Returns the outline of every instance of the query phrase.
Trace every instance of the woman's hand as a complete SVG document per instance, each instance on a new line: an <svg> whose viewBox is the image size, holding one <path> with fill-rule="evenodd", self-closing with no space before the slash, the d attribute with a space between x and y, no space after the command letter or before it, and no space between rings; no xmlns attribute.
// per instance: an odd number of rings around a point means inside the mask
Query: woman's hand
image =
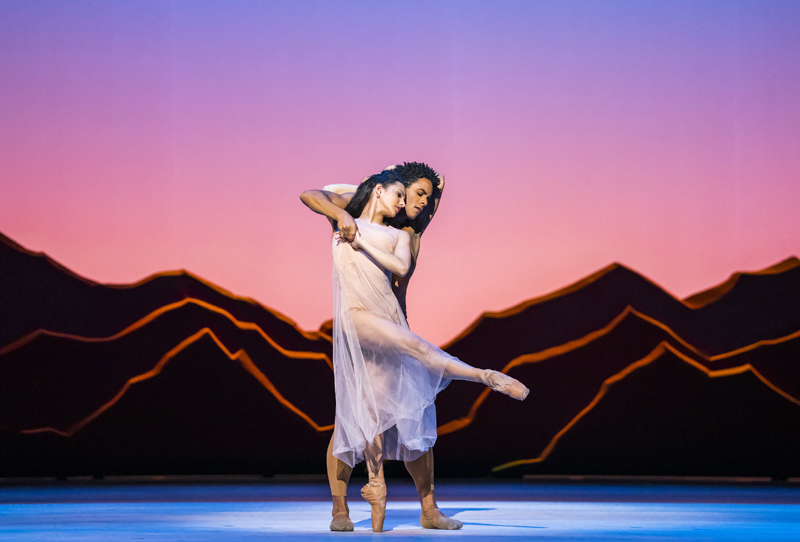
<svg viewBox="0 0 800 542"><path fill-rule="evenodd" d="M391 272L400 276L405 276L410 268L411 261L410 242L410 237L407 232L400 230L398 233L398 239L393 253L387 252L370 244L364 239L359 231L350 244L353 249L361 252L371 257L380 268Z"/></svg>
<svg viewBox="0 0 800 542"><path fill-rule="evenodd" d="M360 240L361 236L360 232L356 228L356 232L351 240L346 240L339 230L335 231L333 237L337 244L346 243L350 245L355 250L359 250L363 249L363 245Z"/></svg>
<svg viewBox="0 0 800 542"><path fill-rule="evenodd" d="M356 234L353 235L353 239L350 241L348 241L351 245L353 249L358 250L362 250L363 246L361 242L361 234L357 230Z"/></svg>
<svg viewBox="0 0 800 542"><path fill-rule="evenodd" d="M341 239L347 242L352 242L358 232L358 228L357 224L353 218L349 213L343 211L338 218L338 228Z"/></svg>

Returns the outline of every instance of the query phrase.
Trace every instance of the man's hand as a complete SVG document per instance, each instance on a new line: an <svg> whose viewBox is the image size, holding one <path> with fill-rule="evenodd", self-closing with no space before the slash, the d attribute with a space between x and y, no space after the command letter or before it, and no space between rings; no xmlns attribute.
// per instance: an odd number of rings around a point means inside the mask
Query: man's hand
<svg viewBox="0 0 800 542"><path fill-rule="evenodd" d="M357 224L350 214L346 212L342 212L342 216L338 220L338 227L340 238L349 243L354 241L358 228Z"/></svg>

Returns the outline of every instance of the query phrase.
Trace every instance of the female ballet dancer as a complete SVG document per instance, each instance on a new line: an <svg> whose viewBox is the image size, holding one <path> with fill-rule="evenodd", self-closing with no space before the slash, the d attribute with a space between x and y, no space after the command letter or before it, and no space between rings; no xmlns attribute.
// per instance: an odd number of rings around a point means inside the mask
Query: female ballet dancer
<svg viewBox="0 0 800 542"><path fill-rule="evenodd" d="M414 461L435 444L437 438L434 398L452 379L479 382L519 400L527 396L528 390L522 383L502 373L471 367L410 331L390 284L392 273L403 277L411 265L410 238L407 232L390 227L384 223L404 207L405 187L398 174L389 170L373 176L361 183L345 211L357 219L358 233L350 243L340 237L335 228L332 245L334 306L333 327L333 356L336 402L333 455L352 467L366 459L369 480L360 493L371 505L372 530L380 533L385 518L386 490L382 464L384 459Z"/></svg>

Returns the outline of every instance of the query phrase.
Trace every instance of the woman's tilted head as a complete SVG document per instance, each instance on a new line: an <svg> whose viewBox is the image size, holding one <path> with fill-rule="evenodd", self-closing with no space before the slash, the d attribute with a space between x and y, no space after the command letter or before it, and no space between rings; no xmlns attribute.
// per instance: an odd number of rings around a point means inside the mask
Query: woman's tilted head
<svg viewBox="0 0 800 542"><path fill-rule="evenodd" d="M402 178L395 170L386 170L378 174L373 175L362 182L344 210L355 218L360 217L370 200L374 200L378 210L386 217L394 217L405 205L405 186Z"/></svg>

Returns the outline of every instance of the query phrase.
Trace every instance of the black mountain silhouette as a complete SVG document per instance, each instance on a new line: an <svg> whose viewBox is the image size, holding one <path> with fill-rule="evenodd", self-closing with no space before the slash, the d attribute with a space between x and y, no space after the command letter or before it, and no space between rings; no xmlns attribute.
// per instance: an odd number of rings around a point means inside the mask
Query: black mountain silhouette
<svg viewBox="0 0 800 542"><path fill-rule="evenodd" d="M794 361L800 353L800 331L760 346L756 343L746 348L712 357L705 356L682 338L658 322L629 307L606 326L579 339L553 348L519 357L514 363L524 363L523 376L518 376L532 391L525 404L535 402L540 393L546 396L555 392L567 392L569 396L563 403L572 403L576 407L583 404L596 392L603 380L650 352L662 341L668 341L677 349L711 370L725 369L750 363L763 375L782 390L800 399L800 371ZM447 424L462 417L484 391L480 386L455 383L442 393L437 401L437 416L440 424ZM571 410L562 405L556 410L571 418ZM579 385L586 385L582 393L575 389Z"/></svg>
<svg viewBox="0 0 800 542"><path fill-rule="evenodd" d="M680 301L641 275L619 264L614 264L568 287L543 297L533 299L499 313L486 313L443 349L473 365L500 368L517 356L559 345L583 336L606 325L629 306L663 323L705 353L716 354L736 349L760 340L779 338L800 329L800 260L792 258L758 273L741 274L726 293L701 306ZM691 297L698 299L701 293Z"/></svg>
<svg viewBox="0 0 800 542"><path fill-rule="evenodd" d="M748 363L766 380L761 382L755 372L745 371L756 381L789 412L800 409L800 370L792 372L788 364L800 356L800 335L777 344L765 345L717 361L704 358L659 327L632 313L626 313L611 330L578 347L548 356L530 356L527 361L510 369L509 374L525 382L532 392L522 404L499 394L470 389L469 398L485 395L474 417L459 421L454 415L458 411L449 402L437 401L441 421L445 412L454 418L449 425L440 426L440 435L436 447L437 457L446 456L454 459L445 466L436 466L439 473L452 475L463 471L485 472L492 467L519 459L538 457L564 428L592 403L608 379L618 375L666 343L676 352L718 376L709 379L700 369L694 368L708 383L738 377ZM715 400L721 404L745 402L757 411L763 394L747 395L748 387L724 399L718 396ZM552 470L549 455L534 472L584 472ZM468 397L462 397L458 407L464 409ZM468 384L462 384L461 394L467 390ZM635 438L617 434L623 440ZM729 371L731 376L723 376L722 371ZM561 447L560 439L554 449ZM629 472L622 468L618 473ZM663 473L659 469L649 471Z"/></svg>
<svg viewBox="0 0 800 542"><path fill-rule="evenodd" d="M170 360L158 375L132 385L113 407L68 439L52 433L23 434L7 431L0 432L0 461L4 475L87 475L189 473L231 473L320 472L324 470L324 455L330 433L317 431L278 401L236 360L232 360L218 348L210 336L204 336Z"/></svg>
<svg viewBox="0 0 800 542"><path fill-rule="evenodd" d="M800 465L789 451L798 445L800 401L800 260L791 258L763 271L735 274L727 282L681 301L630 269L614 264L560 291L479 319L445 349L473 365L506 370L532 388L529 398L522 404L472 383L454 382L436 400L441 434L436 446L437 475L485 475L499 465L498 475L538 473L799 475ZM100 285L75 274L43 255L30 252L0 234L0 475L286 472L324 472L324 453L334 416L331 346L324 323L319 332L301 331L290 319L252 300L238 297L187 272L160 273L133 285Z"/></svg>
<svg viewBox="0 0 800 542"><path fill-rule="evenodd" d="M268 378L288 401L322 425L332 424L335 406L332 372L325 359L309 359L310 354L299 354L294 358L288 357L265 340L258 329L243 329L227 316L193 300L188 300L181 307L161 314L144 325L111 340L83 341L68 337L43 334L4 355L0 364L0 427L18 430L51 427L67 432L115 396L128 380L151 370L159 360L186 339L204 328L213 332L230 352L245 349L256 368ZM220 350L216 344L211 343L213 349Z"/></svg>
<svg viewBox="0 0 800 542"><path fill-rule="evenodd" d="M800 472L800 408L774 392L750 372L718 378L709 378L705 373L686 363L670 351L666 351L652 363L638 369L608 389L607 395L563 436L545 463L518 466L516 472L571 472L577 469L588 474L645 474L656 472L667 475L722 475L786 477Z"/></svg>
<svg viewBox="0 0 800 542"><path fill-rule="evenodd" d="M185 271L159 273L132 285L111 285L95 283L72 272L43 254L30 252L0 233L0 348L39 329L90 337L104 337L112 335L156 310L187 298L199 299L225 310L240 320L256 323L281 346L290 350L330 353L330 342L317 333L301 331L289 318L250 299L236 296Z"/></svg>

